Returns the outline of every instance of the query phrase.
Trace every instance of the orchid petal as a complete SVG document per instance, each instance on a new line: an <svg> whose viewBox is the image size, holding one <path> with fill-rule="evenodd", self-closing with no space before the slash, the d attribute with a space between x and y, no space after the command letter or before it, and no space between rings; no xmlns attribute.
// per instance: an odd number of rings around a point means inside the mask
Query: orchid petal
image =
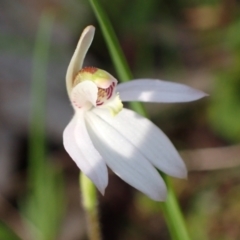
<svg viewBox="0 0 240 240"><path fill-rule="evenodd" d="M96 85L91 81L83 81L75 86L72 90L71 94L71 98L73 105L77 108L89 108L93 105L94 106L96 106L96 103L98 95L98 89Z"/></svg>
<svg viewBox="0 0 240 240"><path fill-rule="evenodd" d="M165 184L163 180L157 171L147 159L140 152L137 148L136 148L113 127L103 120L92 111L86 112L86 118L87 128L94 145L99 151L103 157L107 164L118 176L131 185L144 193L154 200L164 201L166 197L166 188Z"/></svg>
<svg viewBox="0 0 240 240"><path fill-rule="evenodd" d="M84 174L91 179L102 194L104 194L105 189L108 183L108 175L107 168L104 161L98 152L94 147L90 139L85 126L84 119L79 116L75 115L73 119L70 122L65 129L63 133L63 143L66 150L71 157Z"/></svg>
<svg viewBox="0 0 240 240"><path fill-rule="evenodd" d="M94 35L95 29L93 26L89 26L85 28L80 38L74 53L72 57L69 65L67 70L66 77L66 83L68 95L70 96L70 93L73 86L73 82L75 77L78 72L82 67L85 56L92 42Z"/></svg>
<svg viewBox="0 0 240 240"><path fill-rule="evenodd" d="M106 111L105 112L99 109L94 109L94 113L96 113L101 119L114 128L119 132L132 144L134 148L136 148L156 167L161 171L171 176L181 178L186 178L187 174L187 170L185 165L183 161L173 145L165 134L156 126L152 122L145 118L130 110L124 109L114 118Z"/></svg>
<svg viewBox="0 0 240 240"><path fill-rule="evenodd" d="M208 95L200 90L195 89L183 84L170 82L161 80L151 79L137 79L129 82L119 84L116 91L118 91L120 95L121 101L130 101L153 102L162 102L169 103L180 102L184 102L195 101Z"/></svg>

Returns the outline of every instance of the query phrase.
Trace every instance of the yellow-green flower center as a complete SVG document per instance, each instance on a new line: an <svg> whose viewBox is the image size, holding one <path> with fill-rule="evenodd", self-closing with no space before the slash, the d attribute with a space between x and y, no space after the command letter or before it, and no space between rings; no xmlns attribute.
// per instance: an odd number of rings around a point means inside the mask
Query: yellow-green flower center
<svg viewBox="0 0 240 240"><path fill-rule="evenodd" d="M110 110L113 115L115 115L120 111L121 111L123 106L118 94L115 93L115 89L117 84L117 80L111 75L107 72L103 70L93 67L85 67L79 71L76 75L73 82L73 88L79 84L85 81L91 81L96 84L98 90L96 104L98 106L105 106ZM75 106L79 108L82 108L77 105L75 100L74 99L76 99L76 94L72 101Z"/></svg>
<svg viewBox="0 0 240 240"><path fill-rule="evenodd" d="M98 88L98 92L97 105L101 105L106 101L111 98L114 93L115 88L117 81L110 74L103 70L93 67L85 67L78 72L74 80L73 87L80 83L84 81L90 81L94 82L97 86Z"/></svg>

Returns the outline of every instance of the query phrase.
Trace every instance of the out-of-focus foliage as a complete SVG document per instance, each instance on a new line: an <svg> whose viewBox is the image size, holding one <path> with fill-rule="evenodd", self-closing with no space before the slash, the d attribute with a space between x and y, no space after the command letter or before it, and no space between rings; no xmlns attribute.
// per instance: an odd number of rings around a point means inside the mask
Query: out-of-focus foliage
<svg viewBox="0 0 240 240"><path fill-rule="evenodd" d="M231 54L230 59L230 63L225 68L221 70L216 74L215 85L214 91L211 95L211 100L209 110L210 123L220 136L234 142L239 142L240 138L240 38L239 36L240 22L238 19L235 23L234 21L231 26L225 32L225 36L226 46L229 50Z"/></svg>
<svg viewBox="0 0 240 240"><path fill-rule="evenodd" d="M0 223L0 239L7 240L19 240L21 239L17 237L6 225L1 222Z"/></svg>
<svg viewBox="0 0 240 240"><path fill-rule="evenodd" d="M212 100L209 111L210 120L213 127L222 137L232 141L236 142L240 140L240 121L239 123L240 115L240 67L239 69L240 60L235 69L232 68L223 72L217 76L216 80L217 82L215 89L212 95Z"/></svg>
<svg viewBox="0 0 240 240"><path fill-rule="evenodd" d="M38 171L38 176L34 185L33 186L32 193L30 193L26 202L24 203L23 210L30 224L28 226L32 233L34 239L50 240L56 238L60 230L60 226L64 209L63 181L61 172L59 172L49 164L45 164L43 169Z"/></svg>
<svg viewBox="0 0 240 240"><path fill-rule="evenodd" d="M47 162L46 151L45 120L46 104L45 100L46 90L46 75L48 63L50 39L53 23L53 14L50 12L43 12L40 22L34 50L33 73L31 95L31 104L32 102L29 137L29 174L28 179L29 189L29 193L23 204L23 211L26 217L29 221L29 227L32 233L33 239L46 240L56 239L59 230L64 207L64 199L62 173L55 166L51 165L49 159Z"/></svg>
<svg viewBox="0 0 240 240"><path fill-rule="evenodd" d="M195 190L189 189L186 191L197 191L193 196L188 199L190 211L187 214L187 222L191 234L195 240L199 240L203 239L208 240L216 239L227 240L239 239L240 235L239 228L240 221L239 216L240 207L239 196L240 198L239 189L240 180L239 175L239 168L231 170L225 170L217 172L209 173L204 174L204 179L201 180ZM196 177L192 176L192 180L195 181ZM232 178L228 178L230 174Z"/></svg>
<svg viewBox="0 0 240 240"><path fill-rule="evenodd" d="M196 148L221 146L228 141L237 143L240 139L240 5L238 0L193 0L151 0L147 1L137 0L100 0L109 16L116 31L125 54L135 77L152 77L180 81L206 91L211 95L199 103L184 104L167 107L163 104L148 106L154 116L154 120L175 144L177 148ZM49 83L53 88L43 89L49 91L60 111L60 116L71 117L72 112L66 112L70 107L65 90L64 74L76 43L83 28L88 24L96 25L96 36L88 53L85 64L90 64L105 69L115 75L101 32L87 0L53 1L49 0L37 1L15 1L2 0L0 10L0 56L1 64L8 62L0 70L1 76L0 80L1 100L3 96L5 102L1 106L1 128L5 128L7 122L14 122L14 128L9 124L9 130L21 128L21 122L26 124L27 120L6 111L5 99L14 99L9 109L15 107L22 112L21 98L24 94L21 88L23 83L29 86L27 77L32 68L27 62L31 55L36 26L43 8L50 8L56 11L57 19L53 29L55 33L54 50L51 54L49 63L54 65ZM84 236L84 214L79 213L78 176L77 168L64 152L59 137L57 155L59 159L56 166L51 157L44 155L42 168L35 167L33 178L26 178L25 173L29 164L23 169L17 166L11 175L15 182L11 187L7 199L15 206L21 201L21 205L16 211L23 210L33 234L55 240L62 234L61 230L69 229L66 239L79 239ZM225 170L220 172L198 173L190 174L188 180L175 185L185 214L192 239L217 240L232 240L239 239L239 185L239 168L235 171ZM157 204L140 194L134 195L133 189L111 174L105 196L101 198L106 210L100 213L103 228L109 239L135 239L139 240L154 239L170 240L163 218ZM0 239L18 240L4 224L0 224ZM71 217L63 215L65 197L71 202ZM13 136L27 137L22 129ZM42 115L36 115L38 119L45 119L45 108ZM25 157L16 151L19 156L14 156L20 161ZM66 176L66 182L63 183L62 168ZM67 184L67 191L65 195L63 187ZM56 108L50 109L57 116ZM16 159L10 159L15 167ZM60 72L55 78L53 72ZM61 225L61 218L67 221ZM37 76L44 82L45 77ZM66 107L62 106L62 102L67 102ZM61 95L54 98L60 91ZM41 143L36 140L36 146ZM40 65L34 65L39 69Z"/></svg>

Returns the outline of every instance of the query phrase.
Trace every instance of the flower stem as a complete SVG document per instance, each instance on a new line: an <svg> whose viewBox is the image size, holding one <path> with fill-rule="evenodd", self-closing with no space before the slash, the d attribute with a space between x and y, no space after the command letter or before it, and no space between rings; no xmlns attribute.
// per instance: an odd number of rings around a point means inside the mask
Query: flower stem
<svg viewBox="0 0 240 240"><path fill-rule="evenodd" d="M95 186L94 185L91 180L88 179L84 174L80 173L80 175L79 179L81 188L82 196L83 207L87 216L88 234L89 240L101 240L101 233L99 224L97 203L98 204Z"/></svg>
<svg viewBox="0 0 240 240"><path fill-rule="evenodd" d="M104 37L107 44L107 46L118 76L121 81L122 82L126 82L133 78L133 76L130 69L128 65L125 57L121 48L117 37L112 26L110 21L105 13L103 9L97 0L89 0L89 1L94 12L96 16L102 31ZM140 114L144 116L147 114L145 109L144 108L141 103L135 102L130 102L129 104L132 109L133 109Z"/></svg>
<svg viewBox="0 0 240 240"><path fill-rule="evenodd" d="M161 173L161 175L164 179L166 184L167 184L168 193L166 202L161 203L162 211L164 215L166 223L167 223L171 237L175 240L190 240L190 239L181 210L178 203L174 189L172 185L171 179L163 173Z"/></svg>
<svg viewBox="0 0 240 240"><path fill-rule="evenodd" d="M89 0L92 8L98 20L100 26L112 59L119 78L123 82L133 79L132 74L122 51L118 40L111 24L106 14L98 1L99 0ZM173 240L188 240L190 239L186 228L182 213L179 206L174 190L170 181L170 178L162 174L162 176L165 180L168 188L168 194L166 202L161 203L162 210L164 214L169 230L171 236ZM141 103L134 102L130 105L133 110L146 117L148 117L146 111Z"/></svg>

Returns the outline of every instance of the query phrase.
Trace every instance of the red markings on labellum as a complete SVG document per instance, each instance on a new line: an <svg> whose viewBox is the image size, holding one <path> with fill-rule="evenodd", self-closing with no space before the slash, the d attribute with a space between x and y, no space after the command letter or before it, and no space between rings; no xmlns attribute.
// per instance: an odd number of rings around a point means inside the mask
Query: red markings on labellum
<svg viewBox="0 0 240 240"><path fill-rule="evenodd" d="M114 82L106 89L98 88L98 93L97 106L98 106L102 105L105 101L111 98L114 90L115 84L115 82Z"/></svg>

